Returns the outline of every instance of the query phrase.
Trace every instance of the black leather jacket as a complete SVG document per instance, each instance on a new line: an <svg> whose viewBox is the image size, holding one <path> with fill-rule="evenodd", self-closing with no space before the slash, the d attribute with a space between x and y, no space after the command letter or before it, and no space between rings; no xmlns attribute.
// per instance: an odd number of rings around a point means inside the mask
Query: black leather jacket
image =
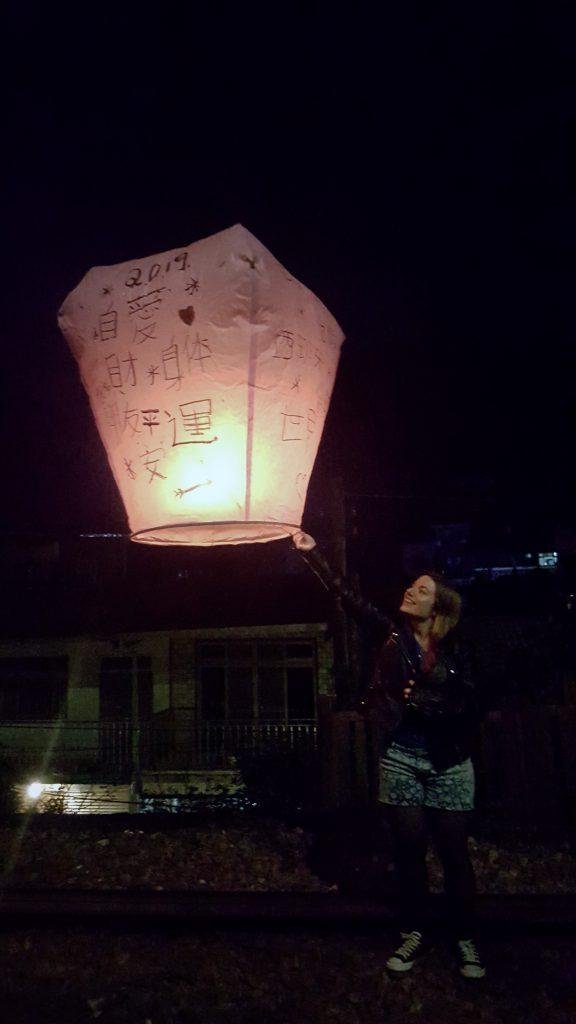
<svg viewBox="0 0 576 1024"><path fill-rule="evenodd" d="M439 644L435 666L428 672L422 671L418 646L408 629L394 628L381 649L373 679L360 704L361 710L376 721L379 729L381 752L385 752L402 724L414 729L425 737L432 763L438 769L447 768L468 758L472 753L477 735L480 713L475 693L470 652L451 634ZM409 679L415 680L409 699L404 698L403 691Z"/></svg>
<svg viewBox="0 0 576 1024"><path fill-rule="evenodd" d="M470 652L452 632L438 646L436 663L430 672L422 672L420 649L409 629L396 625L375 606L366 601L343 580L336 576L316 548L301 554L327 587L340 597L346 608L360 621L379 631L386 639L381 647L372 681L356 708L378 724L381 752L385 752L402 723L412 727L425 736L431 761L437 769L446 768L466 760L473 750L478 732L480 712L474 689L472 660ZM402 696L406 682L413 678L415 683L408 701Z"/></svg>

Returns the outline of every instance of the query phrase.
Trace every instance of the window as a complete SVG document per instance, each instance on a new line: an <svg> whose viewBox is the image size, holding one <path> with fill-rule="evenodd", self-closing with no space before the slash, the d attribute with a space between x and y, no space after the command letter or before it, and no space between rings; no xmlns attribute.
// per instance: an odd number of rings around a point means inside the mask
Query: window
<svg viewBox="0 0 576 1024"><path fill-rule="evenodd" d="M6 721L37 721L54 719L65 715L68 677L68 657L15 657L0 659L0 717Z"/></svg>
<svg viewBox="0 0 576 1024"><path fill-rule="evenodd" d="M139 716L141 720L150 718L152 714L153 682L150 657L106 657L101 660L100 673L100 719L109 721L123 719L131 719L132 715L133 675L135 671L138 688L138 698Z"/></svg>
<svg viewBox="0 0 576 1024"><path fill-rule="evenodd" d="M315 718L316 649L314 642L270 641L259 640L221 643L204 642L199 645L198 675L200 684L201 713L204 720L245 719L282 722Z"/></svg>

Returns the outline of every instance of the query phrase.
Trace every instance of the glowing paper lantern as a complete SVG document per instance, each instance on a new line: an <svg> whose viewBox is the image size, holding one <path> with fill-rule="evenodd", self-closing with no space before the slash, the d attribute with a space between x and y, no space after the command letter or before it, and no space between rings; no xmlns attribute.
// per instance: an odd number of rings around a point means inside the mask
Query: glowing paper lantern
<svg viewBox="0 0 576 1024"><path fill-rule="evenodd" d="M59 324L76 358L106 452L126 508L133 540L146 543L204 545L270 541L294 532L300 527L307 489L333 387L343 335L336 321L314 294L292 277L261 243L239 224L184 248L117 266L92 268L65 301L59 313Z"/></svg>

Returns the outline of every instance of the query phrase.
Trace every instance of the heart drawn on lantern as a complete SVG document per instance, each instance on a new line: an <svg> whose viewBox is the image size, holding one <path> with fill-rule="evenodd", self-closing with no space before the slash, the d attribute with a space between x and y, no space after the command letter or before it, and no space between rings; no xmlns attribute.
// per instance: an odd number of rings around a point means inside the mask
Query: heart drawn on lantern
<svg viewBox="0 0 576 1024"><path fill-rule="evenodd" d="M193 322L195 318L195 311L193 306L189 306L185 308L178 311L180 317L184 323L190 326Z"/></svg>
<svg viewBox="0 0 576 1024"><path fill-rule="evenodd" d="M134 258L134 262L91 268L64 301L58 321L78 366L103 445L125 507L130 538L134 543L181 548L252 545L278 541L298 531L306 510L307 495L338 366L339 351L344 335L331 313L308 287L293 277L251 232L238 224L185 247ZM116 386L127 396L120 425L116 407L106 409L107 391Z"/></svg>

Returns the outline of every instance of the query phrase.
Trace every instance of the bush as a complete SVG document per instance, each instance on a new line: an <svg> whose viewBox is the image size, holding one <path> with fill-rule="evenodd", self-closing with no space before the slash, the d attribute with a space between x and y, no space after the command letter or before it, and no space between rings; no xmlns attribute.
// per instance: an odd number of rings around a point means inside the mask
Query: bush
<svg viewBox="0 0 576 1024"><path fill-rule="evenodd" d="M314 810L318 803L320 787L320 765L318 752L302 747L292 747L287 740L278 739L259 749L244 751L237 756L237 764L245 789L245 796L265 812L283 815L291 815Z"/></svg>
<svg viewBox="0 0 576 1024"><path fill-rule="evenodd" d="M224 787L220 789L214 788L209 792L202 792L192 786L186 793L167 793L151 795L146 793L141 799L139 809L142 813L158 815L175 814L194 814L200 816L251 810L252 804L243 792L230 793Z"/></svg>

